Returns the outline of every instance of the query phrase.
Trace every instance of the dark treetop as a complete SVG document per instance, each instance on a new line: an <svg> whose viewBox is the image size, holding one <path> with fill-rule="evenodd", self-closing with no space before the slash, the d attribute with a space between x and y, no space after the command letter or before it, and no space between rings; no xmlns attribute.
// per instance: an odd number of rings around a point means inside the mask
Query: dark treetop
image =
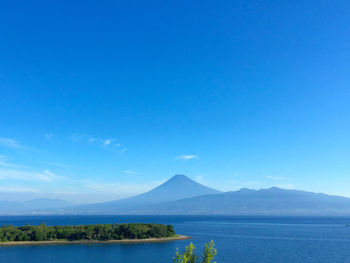
<svg viewBox="0 0 350 263"><path fill-rule="evenodd" d="M72 241L77 240L99 240L103 241L108 240L139 239L171 237L175 235L175 232L172 225L135 223L128 224L103 224L89 225L67 226L48 226L44 224L37 226L26 225L18 227L10 225L0 227L0 242L23 241L43 241L66 240Z"/></svg>

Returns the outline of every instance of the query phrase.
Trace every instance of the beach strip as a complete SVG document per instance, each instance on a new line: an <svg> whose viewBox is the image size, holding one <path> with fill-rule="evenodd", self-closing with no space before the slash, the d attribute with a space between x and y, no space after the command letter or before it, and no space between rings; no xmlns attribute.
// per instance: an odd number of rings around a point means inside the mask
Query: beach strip
<svg viewBox="0 0 350 263"><path fill-rule="evenodd" d="M70 244L107 244L130 243L146 243L167 242L180 240L191 239L191 237L189 236L181 235L177 235L173 237L159 238L136 239L111 240L73 240L75 241L63 240L41 241L16 241L4 242L0 242L0 246L7 246L28 245L54 245L65 244L63 245Z"/></svg>

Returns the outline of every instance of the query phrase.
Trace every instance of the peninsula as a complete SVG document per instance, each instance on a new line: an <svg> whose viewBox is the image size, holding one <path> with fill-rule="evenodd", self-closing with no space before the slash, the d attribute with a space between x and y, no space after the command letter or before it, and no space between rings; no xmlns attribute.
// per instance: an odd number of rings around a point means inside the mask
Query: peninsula
<svg viewBox="0 0 350 263"><path fill-rule="evenodd" d="M128 243L151 242L162 242L175 240L188 239L189 237L176 234L172 225L137 223L124 224L106 224L86 225L48 226L44 224L36 226L29 225L21 226L15 226L9 225L0 227L0 245L12 245L35 244L63 244L86 243Z"/></svg>

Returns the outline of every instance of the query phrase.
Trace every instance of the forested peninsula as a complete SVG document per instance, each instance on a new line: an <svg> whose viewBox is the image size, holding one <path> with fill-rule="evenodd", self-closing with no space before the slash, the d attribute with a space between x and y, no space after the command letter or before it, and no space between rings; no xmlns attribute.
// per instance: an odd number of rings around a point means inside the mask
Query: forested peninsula
<svg viewBox="0 0 350 263"><path fill-rule="evenodd" d="M48 243L52 242L57 243L66 241L67 243L72 242L78 242L82 243L87 242L129 241L141 240L140 241L150 240L154 241L159 240L183 239L188 237L176 235L176 234L172 225L138 223L122 224L106 224L84 225L49 226L43 224L36 226L29 225L21 226L16 226L8 225L0 227L0 244L33 243Z"/></svg>

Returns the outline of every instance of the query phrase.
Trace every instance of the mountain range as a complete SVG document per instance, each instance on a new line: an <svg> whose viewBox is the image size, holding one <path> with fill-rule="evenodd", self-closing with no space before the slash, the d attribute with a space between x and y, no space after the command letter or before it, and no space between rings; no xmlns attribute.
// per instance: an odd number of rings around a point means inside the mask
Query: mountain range
<svg viewBox="0 0 350 263"><path fill-rule="evenodd" d="M56 199L33 199L35 200L21 201L23 202L17 201L0 201L0 215L15 214L23 214L34 213L53 212L73 206L73 204L64 200Z"/></svg>
<svg viewBox="0 0 350 263"><path fill-rule="evenodd" d="M154 189L142 194L120 200L91 204L74 206L67 202L61 200L41 201L36 200L19 203L13 205L4 201L0 201L0 214L7 214L114 214L187 215L262 215L285 216L350 216L350 198L296 190L290 190L274 187L266 189L255 190L243 188L237 191L223 192L213 189L198 183L183 175L175 175L170 179Z"/></svg>
<svg viewBox="0 0 350 263"><path fill-rule="evenodd" d="M184 175L175 175L169 180L157 187L145 193L132 197L119 200L101 203L86 205L82 205L77 207L73 207L65 212L79 213L86 214L84 213L93 214L139 214L139 211L143 210L147 207L156 207L163 203L175 201L198 196L202 196L221 193L220 191L207 187L192 180Z"/></svg>

